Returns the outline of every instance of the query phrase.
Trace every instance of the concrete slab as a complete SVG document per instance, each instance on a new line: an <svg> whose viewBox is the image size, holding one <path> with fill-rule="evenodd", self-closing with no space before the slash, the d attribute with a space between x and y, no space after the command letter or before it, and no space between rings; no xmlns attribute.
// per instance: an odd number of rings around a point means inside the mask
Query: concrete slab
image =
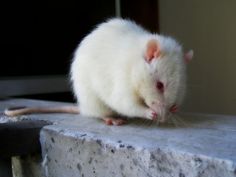
<svg viewBox="0 0 236 177"><path fill-rule="evenodd" d="M43 169L45 176L56 177L75 177L73 176L90 177L95 176L100 177L113 176L120 177L125 176L129 177L133 176L138 177L165 177L169 176L186 177L231 177L236 176L236 116L193 114L186 113L178 115L173 123L162 125L157 125L150 121L134 120L123 126L106 126L99 120L78 115L58 114L34 115L25 116L24 119L40 119L53 121L54 125L44 127L41 133L41 143L43 151ZM18 101L14 100L15 105L22 103L50 105L55 103L37 102L24 100ZM13 103L10 101L3 101L5 106ZM0 109L4 108L1 103Z"/></svg>

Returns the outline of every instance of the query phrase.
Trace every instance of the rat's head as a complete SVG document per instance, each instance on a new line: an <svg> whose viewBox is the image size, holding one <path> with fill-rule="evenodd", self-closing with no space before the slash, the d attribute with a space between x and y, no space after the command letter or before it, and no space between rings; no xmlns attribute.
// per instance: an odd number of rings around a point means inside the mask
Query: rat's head
<svg viewBox="0 0 236 177"><path fill-rule="evenodd" d="M193 55L193 51L190 51L184 54L180 45L176 41L171 38L159 36L155 38L149 39L146 44L143 54L144 63L145 67L145 72L144 76L142 86L139 91L146 105L155 111L158 115L158 121L162 122L166 121L170 114L177 112L182 101L184 96L186 84L186 78L185 73L186 63L192 59Z"/></svg>

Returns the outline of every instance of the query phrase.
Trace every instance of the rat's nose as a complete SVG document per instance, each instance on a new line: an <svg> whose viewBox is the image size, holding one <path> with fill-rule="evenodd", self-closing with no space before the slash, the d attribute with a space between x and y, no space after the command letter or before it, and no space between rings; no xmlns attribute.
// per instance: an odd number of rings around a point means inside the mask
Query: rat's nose
<svg viewBox="0 0 236 177"><path fill-rule="evenodd" d="M171 113L175 113L178 112L178 106L175 104L173 105L169 108L169 110Z"/></svg>

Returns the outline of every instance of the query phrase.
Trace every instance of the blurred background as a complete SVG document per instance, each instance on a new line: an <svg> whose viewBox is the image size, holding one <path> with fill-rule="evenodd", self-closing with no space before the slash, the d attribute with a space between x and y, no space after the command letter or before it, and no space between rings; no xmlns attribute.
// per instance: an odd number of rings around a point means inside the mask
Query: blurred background
<svg viewBox="0 0 236 177"><path fill-rule="evenodd" d="M185 111L225 114L236 114L236 1L232 0L222 1L204 0L206 1L190 0L192 1L184 0L175 1L167 0L159 0L159 18L160 32L169 35L173 36L179 40L183 44L186 49L193 48L195 53L193 61L189 64L188 71L188 93L183 107Z"/></svg>
<svg viewBox="0 0 236 177"><path fill-rule="evenodd" d="M0 97L3 99L9 97L18 97L73 102L75 101L71 92L69 81L69 69L74 50L81 40L85 36L99 23L110 17L119 16L132 19L151 31L171 36L177 39L183 46L185 50L194 49L194 58L188 67L188 90L185 101L183 106L183 110L189 112L197 112L217 114L236 114L236 82L234 76L236 76L236 56L235 42L236 38L236 1L232 0L224 1L218 1L208 0L202 1L194 0L190 1L186 0L180 0L176 1L168 0L132 0L128 1L122 0L101 0L87 1L69 0L64 2L54 1L43 2L41 1L23 2L25 1L13 2L9 1L1 4L0 11L1 15L0 52L1 69L0 70Z"/></svg>

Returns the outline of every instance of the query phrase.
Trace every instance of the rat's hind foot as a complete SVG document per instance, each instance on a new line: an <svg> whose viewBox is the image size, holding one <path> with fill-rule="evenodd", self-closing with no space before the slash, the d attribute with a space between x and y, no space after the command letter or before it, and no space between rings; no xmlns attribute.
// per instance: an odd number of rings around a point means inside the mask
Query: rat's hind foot
<svg viewBox="0 0 236 177"><path fill-rule="evenodd" d="M105 124L108 125L116 125L117 126L126 124L127 120L119 118L106 117L101 120L104 120Z"/></svg>

